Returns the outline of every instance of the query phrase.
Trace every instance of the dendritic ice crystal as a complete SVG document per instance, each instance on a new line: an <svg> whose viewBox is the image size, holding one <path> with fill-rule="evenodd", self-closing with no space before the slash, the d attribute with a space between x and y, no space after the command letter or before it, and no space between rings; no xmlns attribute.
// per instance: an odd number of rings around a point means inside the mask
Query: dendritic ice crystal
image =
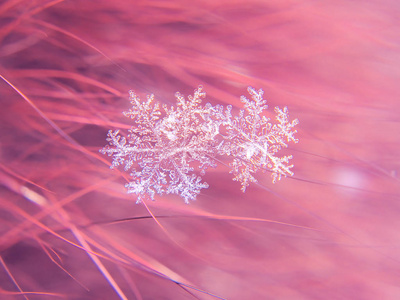
<svg viewBox="0 0 400 300"><path fill-rule="evenodd" d="M99 151L113 157L111 168L123 165L125 170L130 173L132 179L126 186L128 193L136 194L139 202L145 199L154 199L155 194L178 194L187 202L194 200L203 188L208 188L208 184L201 179L208 167L216 167L215 158L222 156L231 159L230 168L235 180L241 183L243 193L251 182L257 182L254 174L259 170L270 171L274 183L283 176L293 175L289 161L293 156L277 157L278 151L288 146L288 142L298 142L294 135L297 131L292 129L300 122L296 119L289 122L287 107L275 108L276 120L274 125L262 112L268 108L263 97L263 90L248 89L251 99L242 96L241 101L244 105L244 110L240 110L236 116L232 115L232 107L219 105L213 106L209 103L202 105L202 100L206 95L201 85L187 98L176 92L176 106L162 105L154 101L154 95L148 96L144 102L131 90L130 97L132 108L123 114L134 122L127 135L121 134L119 130L109 131L107 139L109 144Z"/></svg>

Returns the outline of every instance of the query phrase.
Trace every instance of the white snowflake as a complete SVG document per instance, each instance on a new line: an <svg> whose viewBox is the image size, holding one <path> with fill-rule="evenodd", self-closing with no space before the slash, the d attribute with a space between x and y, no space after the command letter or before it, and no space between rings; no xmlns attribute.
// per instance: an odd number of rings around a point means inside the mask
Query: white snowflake
<svg viewBox="0 0 400 300"><path fill-rule="evenodd" d="M225 142L219 152L222 155L234 156L231 164L234 180L241 182L243 193L251 182L257 182L253 175L260 169L272 171L273 182L280 180L282 176L291 175L292 177L293 173L290 169L294 166L288 164L292 156L277 157L276 154L281 148L287 148L287 142L292 141L296 143L299 141L293 137L297 130L291 130L300 122L296 119L289 123L288 118L288 110L285 106L283 110L277 107L275 109L278 124L271 124L269 119L262 115L263 111L267 109L266 100L263 99L263 90L256 90L249 86L248 91L251 96L252 100L247 99L244 95L241 97L241 101L244 105L245 110L241 110L238 116L233 117L230 113L227 114L225 124L227 130L227 134L224 138Z"/></svg>
<svg viewBox="0 0 400 300"><path fill-rule="evenodd" d="M203 182L200 175L204 175L208 167L216 167L214 159L218 154L233 158L231 165L234 180L241 182L243 193L251 182L257 182L253 175L260 169L272 171L273 182L285 175L293 175L289 161L292 156L277 157L276 153L290 141L297 142L294 136L297 130L292 130L298 123L297 119L289 123L287 108L281 109L275 108L277 124L272 125L262 113L268 107L262 97L264 91L247 88L253 100L241 97L245 110L241 110L238 116L232 117L230 105L224 110L222 105L213 106L208 103L202 106L201 102L205 95L201 86L187 100L180 94L176 93L177 105L169 108L165 104L160 111L160 105L154 102L154 96L150 95L143 103L134 92L130 91L131 109L123 114L133 120L135 125L131 129L126 137L120 135L119 130L109 131L107 140L110 144L99 151L113 157L112 168L124 165L124 169L131 172L132 181L126 184L129 193L135 193L139 202L147 198L154 199L155 194L172 193L180 195L187 202L194 200L203 188L208 188L208 184Z"/></svg>

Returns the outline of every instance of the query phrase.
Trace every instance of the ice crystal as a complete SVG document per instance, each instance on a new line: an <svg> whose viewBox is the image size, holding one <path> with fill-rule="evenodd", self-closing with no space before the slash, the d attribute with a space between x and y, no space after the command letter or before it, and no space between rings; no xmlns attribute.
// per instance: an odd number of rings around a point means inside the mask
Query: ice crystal
<svg viewBox="0 0 400 300"><path fill-rule="evenodd" d="M209 103L200 105L205 95L200 85L187 100L180 93L176 93L176 106L169 107L165 105L160 110L160 105L154 101L154 96L150 94L144 102L131 90L130 99L133 108L123 114L135 121L125 138L119 131L109 131L107 140L109 144L99 151L113 157L112 168L123 165L125 170L130 172L132 179L126 186L129 193L135 193L139 202L147 198L154 199L155 194L173 193L182 196L186 202L193 201L203 188L207 188L208 184L202 181L201 175L204 175L208 167L216 167L215 158L218 154L233 159L230 164L235 180L241 183L243 193L251 182L258 182L253 175L260 169L272 171L273 182L284 176L293 175L289 161L291 156L276 157L277 152L282 148L286 148L289 141L297 142L293 135L297 132L292 128L299 123L297 119L289 123L287 108L275 108L277 124L272 124L262 113L267 107L262 90L257 91L251 87L247 88L252 100L241 97L244 107L237 116L232 116L230 105L225 110L222 105L213 106Z"/></svg>
<svg viewBox="0 0 400 300"><path fill-rule="evenodd" d="M243 95L240 102L244 103L244 110L241 110L238 116L232 117L229 112L225 121L227 132L224 145L219 152L224 155L233 156L233 161L231 164L234 180L241 182L243 192L245 192L247 186L252 182L257 182L253 175L260 169L272 171L273 182L280 180L282 176L293 175L293 173L290 169L294 166L288 164L292 156L277 157L276 154L282 147L287 148L287 142L292 141L296 143L299 141L293 137L297 131L291 129L300 122L296 119L289 124L288 117L288 110L285 106L283 110L277 107L275 108L277 124L272 125L269 119L262 114L267 108L266 102L263 98L263 90L256 90L249 86L248 91L251 96L252 100L248 99Z"/></svg>

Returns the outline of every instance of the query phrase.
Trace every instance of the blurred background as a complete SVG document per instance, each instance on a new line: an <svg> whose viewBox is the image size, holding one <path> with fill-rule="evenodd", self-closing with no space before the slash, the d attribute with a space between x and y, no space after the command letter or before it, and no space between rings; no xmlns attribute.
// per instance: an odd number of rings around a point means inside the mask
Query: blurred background
<svg viewBox="0 0 400 300"><path fill-rule="evenodd" d="M399 3L391 0L349 1L264 0L236 1L161 1L3 0L0 7L0 299L365 299L400 299L400 243L400 100L400 58ZM293 154L294 176L272 184L270 173L257 173L258 184L251 185L244 195L223 163L208 171L204 179L210 185L188 206L178 195L157 196L155 201L137 205L135 196L126 194L124 185L130 178L123 170L109 170L111 159L98 152L106 143L108 129L128 130L133 125L121 113L129 108L128 91L132 89L143 98L153 92L159 102L171 105L175 103L174 92L191 95L200 83L208 94L205 102L242 107L239 97L246 94L247 85L264 89L271 118L274 106L288 106L291 119L298 118L298 144L292 144L284 154Z"/></svg>

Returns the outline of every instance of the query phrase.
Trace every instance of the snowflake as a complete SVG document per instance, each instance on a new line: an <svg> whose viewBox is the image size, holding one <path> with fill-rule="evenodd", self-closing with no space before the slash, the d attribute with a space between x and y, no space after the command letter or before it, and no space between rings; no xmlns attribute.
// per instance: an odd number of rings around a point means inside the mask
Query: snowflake
<svg viewBox="0 0 400 300"><path fill-rule="evenodd" d="M131 109L123 114L133 120L135 125L130 129L127 137L120 135L119 130L109 131L107 140L109 144L99 151L113 157L112 168L124 165L125 171L129 171L133 180L126 185L129 193L135 193L139 202L147 198L154 199L155 194L177 194L184 198L186 203L196 198L203 188L208 188L208 184L201 179L208 167L216 167L215 159L217 155L233 158L231 164L234 180L241 182L243 193L251 182L257 182L253 175L260 169L272 171L273 182L285 175L294 175L290 169L294 166L289 164L290 156L277 157L276 153L291 141L296 143L294 126L298 124L298 120L288 122L288 109L275 108L277 124L272 125L262 113L267 108L266 101L262 99L263 91L249 87L248 91L252 98L241 97L245 110L241 110L238 116L233 117L231 113L232 107L214 106L208 103L202 106L201 102L205 95L201 86L186 100L180 93L176 93L176 107L164 105L161 110L159 104L154 102L154 96L150 94L144 102L131 90L130 93Z"/></svg>
<svg viewBox="0 0 400 300"><path fill-rule="evenodd" d="M282 110L276 106L275 111L277 113L276 120L280 123L272 125L267 117L262 115L263 111L267 109L266 100L263 99L263 90L256 91L253 87L249 87L248 91L251 96L252 100L247 99L245 96L241 96L241 101L244 105L245 110L241 110L238 116L233 117L230 113L227 114L225 124L228 134L224 136L225 142L218 153L234 157L233 161L230 165L234 176L233 180L241 182L243 193L251 182L257 182L253 175L260 169L272 171L273 182L280 180L282 176L293 175L293 173L290 169L294 166L288 164L292 156L277 157L276 154L282 147L287 148L287 142L292 141L296 143L299 141L293 137L297 131L291 129L300 122L296 119L289 124L288 117L288 111L287 106Z"/></svg>

